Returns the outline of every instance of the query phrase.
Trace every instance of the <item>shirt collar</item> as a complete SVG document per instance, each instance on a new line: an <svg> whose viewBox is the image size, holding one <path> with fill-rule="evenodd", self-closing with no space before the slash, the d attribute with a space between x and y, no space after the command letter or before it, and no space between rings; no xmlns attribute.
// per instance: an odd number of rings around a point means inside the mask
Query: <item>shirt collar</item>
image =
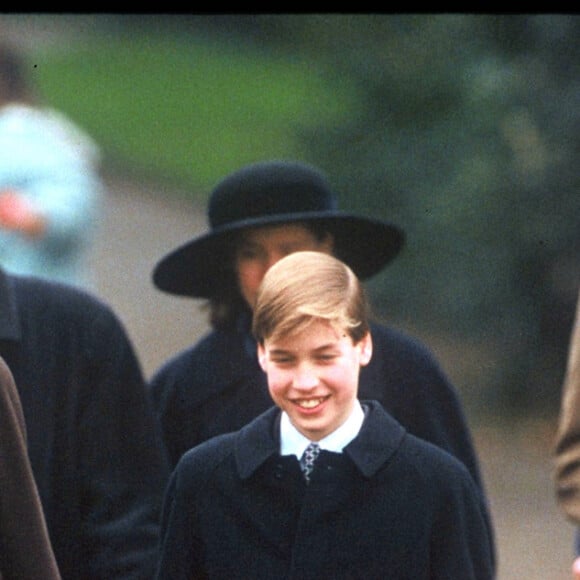
<svg viewBox="0 0 580 580"><path fill-rule="evenodd" d="M371 477L388 462L391 457L398 452L407 434L402 425L386 412L379 402L374 400L367 400L362 402L365 418L358 435L344 448L343 453L349 457L365 477ZM278 456L281 448L279 439L281 432L280 426L282 412L274 405L268 410L241 429L235 436L235 456L239 475L243 480L251 477L259 467L273 457Z"/></svg>
<svg viewBox="0 0 580 580"><path fill-rule="evenodd" d="M341 453L344 448L356 437L361 427L364 420L364 414L360 402L356 400L351 413L344 423L331 433L319 441L320 448L337 453ZM311 441L295 428L286 412L282 412L280 424L280 455L295 455L300 458Z"/></svg>

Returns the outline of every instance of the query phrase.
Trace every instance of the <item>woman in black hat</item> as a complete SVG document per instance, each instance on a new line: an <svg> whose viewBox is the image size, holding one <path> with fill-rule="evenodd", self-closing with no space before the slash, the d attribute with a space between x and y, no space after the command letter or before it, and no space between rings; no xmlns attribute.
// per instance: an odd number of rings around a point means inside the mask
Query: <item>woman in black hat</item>
<svg viewBox="0 0 580 580"><path fill-rule="evenodd" d="M153 271L153 282L160 290L177 295L209 299L212 331L197 343L166 362L153 376L150 388L171 462L174 466L185 451L215 435L239 429L272 405L265 376L258 363L255 343L250 330L253 301L259 284L267 269L284 255L300 250L314 250L332 253L350 266L360 279L365 280L376 274L398 254L404 243L404 232L391 223L351 214L338 209L335 195L324 176L315 168L299 162L269 161L246 166L223 179L211 193L208 211L210 231L189 241L162 258ZM374 346L373 361L360 372L360 397L377 400L412 433L452 453L465 464L485 495L478 460L458 395L427 348L415 339L386 326L373 324L371 328Z"/></svg>

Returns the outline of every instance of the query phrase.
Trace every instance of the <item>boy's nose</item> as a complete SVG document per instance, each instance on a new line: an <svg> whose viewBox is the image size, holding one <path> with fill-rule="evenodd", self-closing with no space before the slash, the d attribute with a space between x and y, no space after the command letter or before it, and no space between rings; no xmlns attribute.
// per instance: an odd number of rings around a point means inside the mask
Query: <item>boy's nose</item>
<svg viewBox="0 0 580 580"><path fill-rule="evenodd" d="M308 390L316 387L318 383L318 377L309 366L304 365L298 368L294 376L293 386L298 389L304 389Z"/></svg>

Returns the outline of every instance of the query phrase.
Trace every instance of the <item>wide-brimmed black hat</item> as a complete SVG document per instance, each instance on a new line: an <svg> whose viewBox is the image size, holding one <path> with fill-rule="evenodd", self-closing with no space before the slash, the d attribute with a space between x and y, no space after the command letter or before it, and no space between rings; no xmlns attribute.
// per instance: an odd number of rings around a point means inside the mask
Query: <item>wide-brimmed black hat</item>
<svg viewBox="0 0 580 580"><path fill-rule="evenodd" d="M224 255L233 234L245 228L296 222L311 223L334 235L334 254L349 265L362 281L376 274L398 254L404 244L405 236L403 230L388 222L350 214L338 209L336 196L322 173L314 167L299 162L279 161L267 161L246 166L223 179L212 191L208 208L210 231L185 243L168 254L159 261L153 272L153 281L156 287L166 292L178 295L205 298L215 296L224 278L224 264L229 259Z"/></svg>

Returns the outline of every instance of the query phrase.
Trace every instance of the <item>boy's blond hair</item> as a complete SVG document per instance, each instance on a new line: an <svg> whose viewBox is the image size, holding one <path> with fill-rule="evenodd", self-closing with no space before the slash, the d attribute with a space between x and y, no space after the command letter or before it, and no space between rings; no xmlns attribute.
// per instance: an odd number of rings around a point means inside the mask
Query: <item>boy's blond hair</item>
<svg viewBox="0 0 580 580"><path fill-rule="evenodd" d="M363 286L350 268L338 259L325 253L312 251L304 251L290 254L279 261L268 270L260 286L254 311L252 330L257 341L262 345L266 339L274 339L300 331L314 320L319 319L326 320L341 332L346 332L356 344L369 332L369 306Z"/></svg>

